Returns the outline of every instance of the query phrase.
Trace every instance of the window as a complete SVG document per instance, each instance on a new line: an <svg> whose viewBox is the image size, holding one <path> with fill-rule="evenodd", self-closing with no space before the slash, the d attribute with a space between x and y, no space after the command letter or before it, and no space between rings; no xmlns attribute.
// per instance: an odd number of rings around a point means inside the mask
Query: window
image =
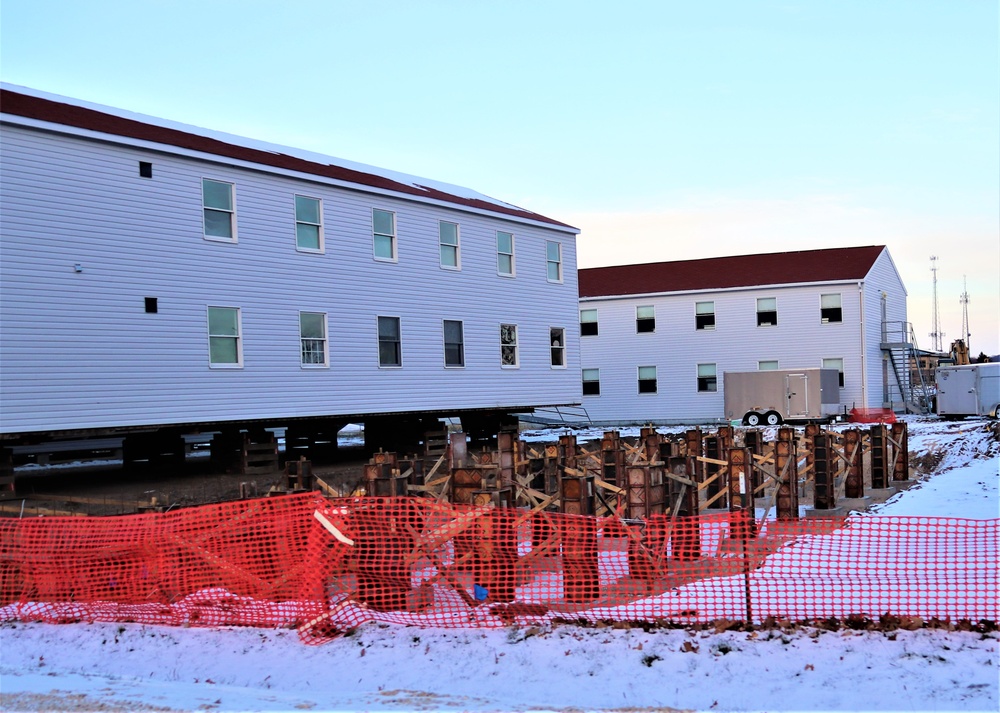
<svg viewBox="0 0 1000 713"><path fill-rule="evenodd" d="M378 327L379 367L401 367L401 348L400 319L396 317L388 317L378 316Z"/></svg>
<svg viewBox="0 0 1000 713"><path fill-rule="evenodd" d="M500 331L501 367L516 367L519 365L518 352L517 325L511 324L500 324Z"/></svg>
<svg viewBox="0 0 1000 713"><path fill-rule="evenodd" d="M761 327L766 326L777 326L777 315L776 298L757 298L757 326Z"/></svg>
<svg viewBox="0 0 1000 713"><path fill-rule="evenodd" d="M563 282L562 268L561 243L554 241L547 241L546 245L547 259L547 278L549 282Z"/></svg>
<svg viewBox="0 0 1000 713"><path fill-rule="evenodd" d="M714 301L705 301L703 302L696 302L695 310L696 314L696 330L715 330L715 310Z"/></svg>
<svg viewBox="0 0 1000 713"><path fill-rule="evenodd" d="M464 340L463 321L443 320L443 329L445 364L446 367L464 367Z"/></svg>
<svg viewBox="0 0 1000 713"><path fill-rule="evenodd" d="M779 360L762 360L758 362L758 371L777 370L779 367Z"/></svg>
<svg viewBox="0 0 1000 713"><path fill-rule="evenodd" d="M649 333L655 331L655 306L636 306L636 333Z"/></svg>
<svg viewBox="0 0 1000 713"><path fill-rule="evenodd" d="M208 309L208 324L210 365L214 367L237 367L242 365L242 355L240 329L240 309L231 307L210 307Z"/></svg>
<svg viewBox="0 0 1000 713"><path fill-rule="evenodd" d="M209 179L203 179L203 199L204 235L206 239L236 241L234 200L233 199L233 184Z"/></svg>
<svg viewBox="0 0 1000 713"><path fill-rule="evenodd" d="M550 362L552 367L559 367L561 368L566 366L565 357L565 329L552 327L550 330Z"/></svg>
<svg viewBox="0 0 1000 713"><path fill-rule="evenodd" d="M716 364L697 364L697 392L717 392Z"/></svg>
<svg viewBox="0 0 1000 713"><path fill-rule="evenodd" d="M323 251L322 205L320 199L297 195L294 197L295 205L296 237L297 249L304 251L319 252Z"/></svg>
<svg viewBox="0 0 1000 713"><path fill-rule="evenodd" d="M440 267L448 269L460 269L459 234L459 225L454 223L442 221L439 222L439 233Z"/></svg>
<svg viewBox="0 0 1000 713"><path fill-rule="evenodd" d="M821 323L839 323L843 321L841 299L841 295L839 294L825 294L821 295Z"/></svg>
<svg viewBox="0 0 1000 713"><path fill-rule="evenodd" d="M153 174L151 162L139 161L139 173L140 177L148 178L152 178Z"/></svg>
<svg viewBox="0 0 1000 713"><path fill-rule="evenodd" d="M397 259L395 213L378 209L373 209L373 225L374 257L379 260L395 261Z"/></svg>
<svg viewBox="0 0 1000 713"><path fill-rule="evenodd" d="M838 369L839 385L842 389L845 385L844 366L844 362L843 358L824 358L822 361L822 368Z"/></svg>
<svg viewBox="0 0 1000 713"><path fill-rule="evenodd" d="M599 332L598 327L598 309L586 309L580 311L580 330L581 336L597 336Z"/></svg>
<svg viewBox="0 0 1000 713"><path fill-rule="evenodd" d="M300 338L301 366L324 367L328 366L328 357L326 327L326 313L300 312Z"/></svg>
<svg viewBox="0 0 1000 713"><path fill-rule="evenodd" d="M657 375L655 366L640 366L638 369L638 393L657 393Z"/></svg>
<svg viewBox="0 0 1000 713"><path fill-rule="evenodd" d="M588 368L582 370L582 383L584 396L600 396L600 370L596 368Z"/></svg>
<svg viewBox="0 0 1000 713"><path fill-rule="evenodd" d="M497 268L498 274L505 276L514 276L515 272L514 243L514 236L510 233L498 231L496 235L497 237Z"/></svg>
<svg viewBox="0 0 1000 713"><path fill-rule="evenodd" d="M158 298L154 297L144 297L144 308L146 313L158 313Z"/></svg>

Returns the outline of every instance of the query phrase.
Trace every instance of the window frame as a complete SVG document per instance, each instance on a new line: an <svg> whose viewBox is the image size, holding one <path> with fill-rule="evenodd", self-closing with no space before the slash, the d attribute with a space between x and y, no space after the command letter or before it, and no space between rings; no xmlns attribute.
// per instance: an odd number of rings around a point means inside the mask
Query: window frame
<svg viewBox="0 0 1000 713"><path fill-rule="evenodd" d="M242 308L223 305L207 305L206 314L206 331L208 339L208 354L209 368L216 369L241 369L244 365L242 319ZM235 335L225 334L212 334L212 310L230 310L235 312L236 319L235 323L236 329ZM234 340L236 345L236 362L213 362L212 344L214 339L221 339Z"/></svg>
<svg viewBox="0 0 1000 713"><path fill-rule="evenodd" d="M839 324L843 323L843 302L842 293L820 293L820 324ZM824 297L837 297L837 307L823 307ZM829 310L837 310L837 319L834 319L830 316L825 317L823 313Z"/></svg>
<svg viewBox="0 0 1000 713"><path fill-rule="evenodd" d="M777 297L758 297L756 300L756 317L757 327L765 328L778 326ZM773 310L761 310L761 301L773 301ZM765 316L762 320L762 315L767 315L773 313L773 321L767 322L762 321L767 318Z"/></svg>
<svg viewBox="0 0 1000 713"><path fill-rule="evenodd" d="M657 367L654 365L637 366L637 394L641 395L646 394L656 394L658 390L658 380ZM643 379L643 369L647 370L652 369L653 374L652 378L647 377ZM644 381L646 385L644 389Z"/></svg>
<svg viewBox="0 0 1000 713"><path fill-rule="evenodd" d="M299 194L293 194L293 206L295 222L295 234L296 250L299 252L315 254L321 254L325 252L325 248L323 214L323 202L321 198ZM318 247L304 247L300 244L299 235L299 225L316 227ZM299 198L316 202L317 218L319 222L315 223L300 218L299 213Z"/></svg>
<svg viewBox="0 0 1000 713"><path fill-rule="evenodd" d="M236 191L234 182L211 178L203 176L201 180L202 190L202 204L203 238L212 242L238 243ZM205 187L209 183L227 186L229 190L229 208L223 208L208 205ZM230 232L230 236L209 235L207 217L209 210L218 213L224 213L228 215Z"/></svg>
<svg viewBox="0 0 1000 713"><path fill-rule="evenodd" d="M444 368L449 369L464 369L466 365L464 347L464 322L461 320L452 320L444 319L442 322L442 334L443 352ZM458 325L460 342L449 342L447 325L450 323ZM457 345L459 351L460 363L449 363L449 345Z"/></svg>
<svg viewBox="0 0 1000 713"><path fill-rule="evenodd" d="M655 333L656 322L655 311L655 305L637 305L635 309L636 311L636 334L649 333ZM652 317L640 317L640 310L652 310Z"/></svg>
<svg viewBox="0 0 1000 713"><path fill-rule="evenodd" d="M376 207L372 207L372 222L373 248L373 259L380 262L385 262L394 263L398 262L398 228L396 216L396 212ZM378 232L376 229L376 213L383 213L391 216L391 233ZM379 237L389 239L391 257L381 256L378 253Z"/></svg>
<svg viewBox="0 0 1000 713"><path fill-rule="evenodd" d="M588 308L579 310L580 314L580 331L581 337L590 336L599 336L599 316L597 308ZM594 320L585 322L583 316L585 312L589 313L592 312L594 316ZM594 325L592 334L585 331L584 324L592 324Z"/></svg>
<svg viewBox="0 0 1000 713"><path fill-rule="evenodd" d="M549 283L558 284L563 283L563 266L562 243L558 241L546 240L546 278ZM557 258L553 260L550 254L550 249L554 246L557 253ZM555 266L557 277L553 278L550 273L553 265Z"/></svg>
<svg viewBox="0 0 1000 713"><path fill-rule="evenodd" d="M515 323L499 323L500 365L502 369L516 369L520 367L519 354L519 344L518 325ZM513 328L513 332L514 339L512 343L504 343L504 327ZM514 363L505 363L505 348L513 350L514 359Z"/></svg>
<svg viewBox="0 0 1000 713"><path fill-rule="evenodd" d="M696 366L696 379L697 393L718 393L718 370L717 363L698 363ZM708 367L712 367L712 376L702 375L702 367ZM703 386L703 379L704 381L704 389Z"/></svg>
<svg viewBox="0 0 1000 713"><path fill-rule="evenodd" d="M715 301L695 301L695 315L696 331L715 331L717 327ZM699 312L699 305L711 305L711 312ZM702 324L703 321L710 317L711 323Z"/></svg>
<svg viewBox="0 0 1000 713"><path fill-rule="evenodd" d="M550 369L567 369L566 339L566 329L563 327L557 327L549 326ZM554 345L554 335L557 331L561 337L561 345ZM555 358L558 351L560 363L557 364Z"/></svg>
<svg viewBox="0 0 1000 713"><path fill-rule="evenodd" d="M511 232L496 230L496 237L497 265L497 272L498 276L509 278L516 278L516 256L515 235ZM501 235L509 236L510 240L510 253L501 251L500 238ZM501 256L505 256L509 257L510 263L510 272L501 271Z"/></svg>
<svg viewBox="0 0 1000 713"><path fill-rule="evenodd" d="M845 388L845 361L843 357L837 358L821 358L821 368L838 368L838 374L839 388ZM827 366L826 362L828 361L839 362L839 367Z"/></svg>
<svg viewBox="0 0 1000 713"><path fill-rule="evenodd" d="M457 271L461 271L461 247L460 224L452 221L439 220L439 267L444 270ZM454 237L455 241L454 245L450 244L444 242L443 226L448 225L454 226ZM447 247L454 251L455 265L446 265L444 259L444 252Z"/></svg>
<svg viewBox="0 0 1000 713"><path fill-rule="evenodd" d="M600 383L600 368L584 368L581 370L582 386L582 396L601 396ZM588 393L588 384L596 384L596 391L592 393ZM587 379L588 372L597 372L597 379Z"/></svg>
<svg viewBox="0 0 1000 713"><path fill-rule="evenodd" d="M381 369L397 369L402 368L403 364L402 359L402 337L401 318L398 316L384 315L376 315L376 331L378 351L378 367ZM383 320L394 320L396 327L396 337L395 341L387 340L383 340L381 325ZM390 344L395 344L395 355L396 363L383 363L383 342Z"/></svg>
<svg viewBox="0 0 1000 713"><path fill-rule="evenodd" d="M299 311L300 357L300 367L304 369L316 369L329 368L329 341L327 317L327 312ZM322 333L322 337L306 337L303 332L303 315L316 315L321 317ZM307 362L304 360L306 352L306 340L317 342L321 342L323 362Z"/></svg>

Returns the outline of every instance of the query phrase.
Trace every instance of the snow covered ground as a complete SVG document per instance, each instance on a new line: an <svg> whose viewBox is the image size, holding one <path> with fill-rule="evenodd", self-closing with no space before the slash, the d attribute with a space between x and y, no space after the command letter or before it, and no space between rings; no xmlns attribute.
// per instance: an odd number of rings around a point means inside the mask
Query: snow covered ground
<svg viewBox="0 0 1000 713"><path fill-rule="evenodd" d="M558 627L478 631L435 630L371 624L321 647L304 646L294 631L246 629L205 630L114 624L53 625L10 623L0 625L0 710L417 711L713 710L774 711L997 711L1000 707L1000 635L923 629L887 633L790 628L749 632ZM910 451L936 464L933 475L868 512L882 514L994 519L1000 517L1000 442L988 421L943 422L913 418L910 423Z"/></svg>

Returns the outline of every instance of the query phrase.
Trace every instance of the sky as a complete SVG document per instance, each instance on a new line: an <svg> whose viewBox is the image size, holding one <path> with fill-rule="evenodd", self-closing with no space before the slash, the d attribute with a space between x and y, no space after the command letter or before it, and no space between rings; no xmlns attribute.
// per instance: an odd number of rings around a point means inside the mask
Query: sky
<svg viewBox="0 0 1000 713"><path fill-rule="evenodd" d="M1000 354L1000 74L997 0L661 0L657 1L515 0L489 2L381 0L4 0L0 6L0 77L5 82L462 185L576 226L580 267L855 245L887 244L909 294L909 314L920 348L933 348L931 255L937 257L937 290L943 346L962 336L961 295L967 291L971 351Z"/></svg>

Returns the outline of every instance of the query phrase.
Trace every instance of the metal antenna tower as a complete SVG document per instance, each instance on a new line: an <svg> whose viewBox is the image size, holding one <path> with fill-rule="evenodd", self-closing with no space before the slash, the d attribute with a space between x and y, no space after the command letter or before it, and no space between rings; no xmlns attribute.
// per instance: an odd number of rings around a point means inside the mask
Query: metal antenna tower
<svg viewBox="0 0 1000 713"><path fill-rule="evenodd" d="M959 299L962 306L962 336L968 349L969 347L971 335L969 331L969 323L968 312L969 296L967 290L967 277L963 274L963 292Z"/></svg>
<svg viewBox="0 0 1000 713"><path fill-rule="evenodd" d="M944 333L940 331L940 317L938 301L937 284L937 256L931 256L931 270L933 277L932 327L932 331L929 335L932 339L933 350L937 352L942 352L942 340Z"/></svg>

